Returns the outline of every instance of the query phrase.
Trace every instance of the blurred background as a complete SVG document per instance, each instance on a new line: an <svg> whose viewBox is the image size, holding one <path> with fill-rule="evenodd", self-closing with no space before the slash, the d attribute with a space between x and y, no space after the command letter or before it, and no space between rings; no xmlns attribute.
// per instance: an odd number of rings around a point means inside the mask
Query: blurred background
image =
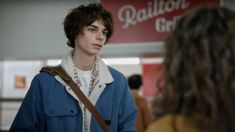
<svg viewBox="0 0 235 132"><path fill-rule="evenodd" d="M60 58L71 49L66 44L67 40L63 31L63 22L64 18L71 8L84 4L88 4L92 2L101 2L106 8L112 12L114 18L115 26L114 34L110 41L101 52L101 56L107 64L113 67L123 73L127 77L133 74L139 74L143 75L143 85L139 93L149 101L150 105L154 96L160 94L160 90L157 88L156 83L162 73L161 64L164 58L162 56L164 52L164 41L172 30L176 21L181 15L194 8L199 6L208 5L225 6L235 11L235 1L233 0L146 0L90 0L86 1L82 0L1 0L0 3L0 131L6 131L8 130L25 95L30 86L31 80L39 71L42 66L49 65L53 66L60 63Z"/></svg>

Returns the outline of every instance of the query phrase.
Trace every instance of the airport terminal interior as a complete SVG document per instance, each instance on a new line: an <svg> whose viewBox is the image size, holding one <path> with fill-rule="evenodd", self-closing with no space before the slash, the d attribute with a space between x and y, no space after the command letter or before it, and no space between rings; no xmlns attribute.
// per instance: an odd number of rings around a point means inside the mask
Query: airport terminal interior
<svg viewBox="0 0 235 132"><path fill-rule="evenodd" d="M10 0L4 0L0 2L0 14L1 18L0 25L0 78L0 131L8 131L9 128L29 88L33 78L40 70L44 66L55 66L60 64L62 56L72 49L65 44L67 40L63 30L63 24L64 16L68 13L69 9L76 7L83 4L88 4L92 2L101 2L108 9L112 11L115 23L114 34L109 42L105 45L100 54L106 64L120 71L126 77L135 74L141 74L143 77L143 85L139 93L146 98L151 106L152 100L158 93L156 83L162 70L161 65L163 61L164 48L163 50L164 41L169 33L174 28L174 24L182 14L197 6L201 6L205 4L224 6L229 8L235 10L235 0L205 0L200 3L196 0L175 0L173 3L172 0L134 0L130 2L125 0L119 0L115 1L103 0L98 1L92 0L85 1L83 0ZM128 16L128 11L130 11Z"/></svg>

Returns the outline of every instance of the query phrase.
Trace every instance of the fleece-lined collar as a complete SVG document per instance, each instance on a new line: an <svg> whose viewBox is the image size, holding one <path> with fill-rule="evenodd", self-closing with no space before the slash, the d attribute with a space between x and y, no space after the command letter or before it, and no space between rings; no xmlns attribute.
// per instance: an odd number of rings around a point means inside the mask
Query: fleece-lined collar
<svg viewBox="0 0 235 132"><path fill-rule="evenodd" d="M97 57L99 65L99 71L98 78L102 83L107 84L111 83L113 80L113 78L108 68L101 58L98 55ZM73 74L74 75L73 67L73 63L72 54L74 51L75 50L71 50L68 54L65 55L62 59L61 65L67 73L71 76L74 81L75 81Z"/></svg>

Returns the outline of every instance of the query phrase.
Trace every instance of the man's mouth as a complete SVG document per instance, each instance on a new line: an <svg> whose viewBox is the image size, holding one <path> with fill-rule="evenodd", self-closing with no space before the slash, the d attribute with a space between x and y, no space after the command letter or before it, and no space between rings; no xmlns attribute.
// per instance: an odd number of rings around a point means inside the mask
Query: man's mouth
<svg viewBox="0 0 235 132"><path fill-rule="evenodd" d="M94 46L98 48L102 48L102 45L98 44L93 44Z"/></svg>

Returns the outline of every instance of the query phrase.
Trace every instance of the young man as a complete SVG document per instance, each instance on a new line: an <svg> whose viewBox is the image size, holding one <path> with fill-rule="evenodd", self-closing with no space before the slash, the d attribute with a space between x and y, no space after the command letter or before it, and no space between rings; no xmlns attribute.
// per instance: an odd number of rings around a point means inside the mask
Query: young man
<svg viewBox="0 0 235 132"><path fill-rule="evenodd" d="M73 48L67 55L63 57L61 65L64 69L72 78L80 88L81 90L92 103L104 119L109 128L109 131L115 132L120 131L135 131L134 124L137 113L136 107L128 87L128 83L123 75L117 71L111 68L106 66L98 54L102 48L111 36L113 32L113 22L111 13L107 11L98 2L87 6L80 6L71 10L64 20L64 30L68 40L68 45ZM11 132L18 131L27 132L25 131L42 132L46 131L51 132L99 132L103 131L99 124L76 96L69 86L58 76L52 76L44 72L40 72L33 80L30 88L22 104L10 129Z"/></svg>

